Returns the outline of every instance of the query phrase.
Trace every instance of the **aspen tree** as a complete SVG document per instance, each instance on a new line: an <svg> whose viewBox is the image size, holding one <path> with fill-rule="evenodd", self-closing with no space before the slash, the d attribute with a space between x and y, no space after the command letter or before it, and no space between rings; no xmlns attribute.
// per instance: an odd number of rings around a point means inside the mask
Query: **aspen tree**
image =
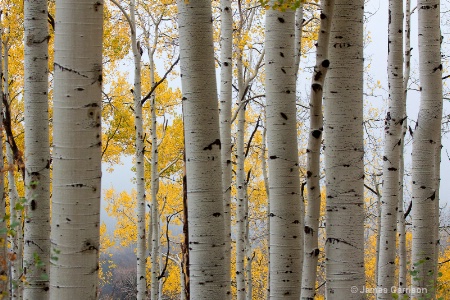
<svg viewBox="0 0 450 300"><path fill-rule="evenodd" d="M363 299L364 295L360 293L352 293L351 287L354 286L361 290L365 282L364 267L364 171L363 158L364 154L363 137L363 25L364 0L336 0L334 10L330 35L330 66L327 76L325 103L325 160L327 201L326 208L326 234L327 238L325 246L326 256L326 298L331 299Z"/></svg>
<svg viewBox="0 0 450 300"><path fill-rule="evenodd" d="M407 283L407 259L406 238L406 234L404 210L404 200L403 193L405 169L404 164L404 153L405 137L408 130L406 111L406 103L410 70L411 48L410 43L411 21L411 0L406 0L405 5L404 51L403 74L403 102L405 115L405 119L402 124L402 134L400 154L399 179L400 184L398 200L397 221L398 251L398 287L405 287Z"/></svg>
<svg viewBox="0 0 450 300"><path fill-rule="evenodd" d="M54 79L53 152L53 185L51 229L50 299L96 299L99 262L100 201L101 183L101 114L102 80L102 42L103 2L98 0L81 0L76 2L64 0L56 0L56 6Z"/></svg>
<svg viewBox="0 0 450 300"><path fill-rule="evenodd" d="M221 22L220 43L220 90L219 99L220 103L219 108L220 130L221 150L222 180L224 213L225 243L224 270L227 277L226 292L227 290L227 299L231 299L231 214L231 195L232 173L231 153L232 153L231 129L232 105L232 65L233 23L233 17L232 13L231 0L221 0L220 5L221 13L220 18Z"/></svg>
<svg viewBox="0 0 450 300"><path fill-rule="evenodd" d="M399 194L403 192L401 188L399 173L402 144L403 123L406 119L405 114L403 79L403 1L389 0L389 7L388 36L388 71L389 101L384 124L383 184L382 188L381 211L381 219L379 249L379 256L377 268L377 287L382 290L387 289L388 292L378 293L377 299L392 299L391 288L395 283L396 232L396 211L398 211Z"/></svg>
<svg viewBox="0 0 450 300"><path fill-rule="evenodd" d="M50 161L48 115L48 43L49 39L48 26L47 0L39 1L25 1L24 11L25 19L25 86L24 90L25 112L25 178L26 198L27 202L24 226L24 251L23 256L25 282L23 293L23 298L32 300L47 299L49 287L48 278L50 251Z"/></svg>
<svg viewBox="0 0 450 300"><path fill-rule="evenodd" d="M145 222L145 182L144 153L144 135L142 109L141 96L141 53L138 47L135 16L136 10L135 0L131 0L130 5L130 13L131 39L134 67L134 80L133 93L135 121L135 160L136 178L137 200L137 288L137 299L141 300L145 299L147 294L146 273L146 245ZM152 260L158 259L156 255ZM158 269L151 272L158 272Z"/></svg>
<svg viewBox="0 0 450 300"><path fill-rule="evenodd" d="M440 0L420 0L418 6L419 77L421 89L419 113L413 139L412 164L412 194L413 198L412 213L413 234L412 249L412 287L415 288L411 294L412 299L419 299L426 294L433 299L435 291L434 279L436 274L436 258L435 254L437 239L436 232L434 228L438 223L438 218L436 207L438 201L437 192L439 174L436 174L437 156L440 156L440 140L443 98L442 97L442 68L440 48L441 39L440 28Z"/></svg>
<svg viewBox="0 0 450 300"><path fill-rule="evenodd" d="M7 140L5 145L6 153L6 159L8 166L7 172L9 205L10 211L10 229L12 233L9 238L10 246L11 265L10 270L10 295L11 299L21 299L22 297L21 289L22 285L20 278L22 269L23 240L22 219L23 212L22 207L17 189L15 175L15 164L16 166L15 156L12 149L14 143L15 143L11 128L9 128L9 133L6 134ZM4 111L5 119L8 119L9 125L11 127L11 109L9 70L9 51L11 46L10 41L10 37L8 37L4 43L4 70L3 74L4 82L3 91Z"/></svg>
<svg viewBox="0 0 450 300"><path fill-rule="evenodd" d="M310 133L308 137L307 160L307 203L305 219L304 255L301 299L309 299L314 298L316 281L318 257L320 253L318 245L318 232L321 202L320 173L320 150L322 142L323 123L322 104L322 99L325 79L330 62L328 59L328 47L332 16L333 12L334 0L321 1L321 10L320 18L321 22L318 40L316 44L316 63L312 80L310 93L311 97L309 106L310 110Z"/></svg>
<svg viewBox="0 0 450 300"><path fill-rule="evenodd" d="M269 287L270 299L299 299L301 286L301 275L303 255L303 220L302 201L300 193L300 180L299 176L296 120L295 85L296 79L294 62L295 58L294 34L295 12L289 8L284 11L273 8L275 1L269 1L270 8L266 12L265 46L266 52L265 56L266 76L265 80L267 105L266 109L267 143L269 160L268 165L269 176L268 180L270 208L269 214L270 230L270 248L269 252L270 264L270 276Z"/></svg>
<svg viewBox="0 0 450 300"><path fill-rule="evenodd" d="M211 0L201 0L189 1L177 0L179 16L180 53L182 93L186 159L189 242L190 299L225 299L227 280L223 266L224 262L225 238L220 155L221 144L219 129L219 118L217 100L215 73L211 5Z"/></svg>

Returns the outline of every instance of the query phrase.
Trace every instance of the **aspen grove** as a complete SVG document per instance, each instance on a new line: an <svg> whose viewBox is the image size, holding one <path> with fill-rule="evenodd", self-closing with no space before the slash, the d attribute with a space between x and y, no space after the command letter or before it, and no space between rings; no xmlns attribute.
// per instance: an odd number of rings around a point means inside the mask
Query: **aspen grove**
<svg viewBox="0 0 450 300"><path fill-rule="evenodd" d="M28 300L103 299L197 300L324 299L450 299L450 266L449 131L450 3L438 0L154 0L0 0L0 61L2 112L0 116L0 299Z"/></svg>

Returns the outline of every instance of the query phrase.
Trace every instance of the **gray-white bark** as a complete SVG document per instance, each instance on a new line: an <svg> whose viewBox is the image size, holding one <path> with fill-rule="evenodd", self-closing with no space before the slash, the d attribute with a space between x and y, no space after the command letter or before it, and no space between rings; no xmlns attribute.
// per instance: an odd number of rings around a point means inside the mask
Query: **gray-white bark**
<svg viewBox="0 0 450 300"><path fill-rule="evenodd" d="M295 93L296 89L295 60L294 32L295 12L291 10L281 11L270 8L266 12L265 46L266 52L265 58L266 76L266 97L267 101L266 114L268 154L269 181L270 221L270 262L269 271L270 275L269 286L271 299L299 299L301 287L301 275L303 255L303 212L298 164L298 149L297 142ZM268 4L273 5L274 0Z"/></svg>
<svg viewBox="0 0 450 300"><path fill-rule="evenodd" d="M224 214L225 242L224 271L227 277L226 289L227 293L227 299L231 299L231 231L231 194L232 172L231 153L232 153L231 130L231 119L232 115L231 111L232 103L232 52L233 18L232 13L231 0L221 0L221 18L220 53L220 90L219 99L220 103L219 108L220 129L221 151L222 175L223 197Z"/></svg>
<svg viewBox="0 0 450 300"><path fill-rule="evenodd" d="M364 174L363 115L363 22L364 0L336 0L330 36L330 68L327 75L327 85L325 100L325 161L327 204L326 209L326 232L327 238L325 246L326 256L326 298L331 299L364 299L364 295L360 293L351 293L351 287L356 286L360 291L365 284L364 263Z"/></svg>
<svg viewBox="0 0 450 300"><path fill-rule="evenodd" d="M34 300L49 298L49 279L48 275L50 252L50 161L48 115L48 44L49 38L48 27L47 0L25 1L24 5L25 49L25 86L24 90L25 112L25 190L26 206L24 228L23 270L26 281L23 291L23 298Z"/></svg>
<svg viewBox="0 0 450 300"><path fill-rule="evenodd" d="M81 0L76 2L64 0L56 0L55 58L54 63L53 168L53 185L51 227L50 299L96 299L99 263L99 248L101 173L101 109L102 87L102 44L103 2L99 0Z"/></svg>
<svg viewBox="0 0 450 300"><path fill-rule="evenodd" d="M403 193L402 186L399 181L400 158L402 157L403 122L406 121L405 114L403 79L403 1L389 0L389 7L388 36L388 75L389 97L388 107L385 118L384 135L383 174L383 179L381 207L381 223L379 235L380 239L379 258L377 266L377 287L381 290L387 289L387 292L377 293L377 299L392 299L391 287L395 286L395 271L397 215L399 198L399 194Z"/></svg>
<svg viewBox="0 0 450 300"><path fill-rule="evenodd" d="M412 192L413 198L412 213L413 233L411 265L413 274L412 286L416 292L411 294L412 299L418 299L426 294L433 297L435 291L434 282L436 267L436 232L434 228L437 224L436 204L437 200L437 179L440 175L436 173L436 156L440 155L440 142L442 111L442 68L440 48L441 39L440 26L440 0L419 0L418 5L418 28L419 50L419 77L421 88L421 98L419 112L413 139L412 164Z"/></svg>
<svg viewBox="0 0 450 300"><path fill-rule="evenodd" d="M304 255L302 285L301 299L309 299L314 298L316 289L315 288L318 257L320 253L318 242L318 230L320 214L321 198L320 173L320 150L322 142L323 123L322 104L322 100L325 78L330 63L328 59L328 47L332 16L333 12L334 0L328 0L321 3L322 11L320 15L321 22L318 40L316 44L316 63L311 83L310 102L310 133L308 137L307 160L307 202L305 220Z"/></svg>
<svg viewBox="0 0 450 300"><path fill-rule="evenodd" d="M180 62L182 90L186 158L189 241L190 298L195 299L226 299L226 292L227 278L223 269L224 262L225 238L221 170L220 151L221 147L215 73L211 5L211 1L207 0L188 1L178 0L180 43Z"/></svg>

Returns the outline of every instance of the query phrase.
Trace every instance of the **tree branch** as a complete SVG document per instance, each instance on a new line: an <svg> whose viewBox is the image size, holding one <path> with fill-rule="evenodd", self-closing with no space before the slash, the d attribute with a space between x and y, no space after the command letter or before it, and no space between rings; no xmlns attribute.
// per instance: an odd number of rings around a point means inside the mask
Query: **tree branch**
<svg viewBox="0 0 450 300"><path fill-rule="evenodd" d="M173 63L160 80L153 85L150 91L141 101L141 105L144 105L145 101L149 99L158 86L166 79L168 75L178 63L180 59L180 56L178 56L177 60Z"/></svg>

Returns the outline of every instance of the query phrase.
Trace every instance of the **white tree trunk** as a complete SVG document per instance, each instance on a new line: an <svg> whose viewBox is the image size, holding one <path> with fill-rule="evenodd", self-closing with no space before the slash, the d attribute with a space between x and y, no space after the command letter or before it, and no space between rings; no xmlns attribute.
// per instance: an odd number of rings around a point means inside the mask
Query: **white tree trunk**
<svg viewBox="0 0 450 300"><path fill-rule="evenodd" d="M298 154L296 121L295 84L296 80L295 71L294 32L295 12L291 10L281 11L270 8L266 12L266 23L265 40L266 54L265 58L266 74L266 93L267 105L266 109L267 139L269 155L268 165L269 169L270 233L270 279L269 286L271 299L299 299L301 287L301 277L303 254L303 212L298 165Z"/></svg>
<svg viewBox="0 0 450 300"><path fill-rule="evenodd" d="M162 296L160 289L162 286L162 282L158 278L161 269L160 262L160 218L158 201L157 197L159 186L158 155L157 125L156 106L156 90L152 95L150 99L151 122L150 137L152 142L151 155L151 182L150 186L151 196L151 216L150 220L152 229L152 235L148 237L151 238L151 299L157 299ZM148 52L150 61L150 82L152 86L155 84L155 68L153 58L153 52L149 50Z"/></svg>
<svg viewBox="0 0 450 300"><path fill-rule="evenodd" d="M191 299L226 299L226 293L227 277L224 272L224 262L225 238L220 153L221 145L219 131L219 119L216 95L216 88L212 26L211 1L207 0L186 1L178 0L180 43L182 92L186 158L189 241L189 248L190 295Z"/></svg>
<svg viewBox="0 0 450 300"><path fill-rule="evenodd" d="M440 47L441 38L440 29L440 0L420 0L418 6L419 70L419 76L421 88L421 100L416 129L414 133L412 157L412 194L413 198L412 213L413 232L412 251L412 287L417 289L415 293L411 293L412 299L418 299L425 296L423 288L427 289L428 296L434 297L434 284L436 240L434 227L437 223L436 206L435 202L438 201L436 194L436 180L440 174L435 174L436 168L436 162L435 158L440 152L440 142L442 111L442 69Z"/></svg>
<svg viewBox="0 0 450 300"><path fill-rule="evenodd" d="M146 272L146 256L145 211L145 178L144 155L144 137L142 113L141 92L141 54L140 49L138 49L136 33L135 8L135 0L131 0L130 4L131 38L132 49L134 61L134 83L133 90L135 122L135 160L136 178L137 200L137 281L137 299L140 300L146 299L147 295ZM159 269L157 268L150 271L158 273Z"/></svg>
<svg viewBox="0 0 450 300"><path fill-rule="evenodd" d="M6 151L7 163L9 167L8 172L8 190L10 209L10 229L15 233L10 236L10 250L11 254L10 269L10 286L11 290L10 293L11 299L22 299L21 289L22 285L20 279L22 271L22 241L23 237L22 224L22 215L23 211L21 208L22 205L19 201L19 197L15 181L14 170L15 163L12 150L10 144L6 142ZM4 78L8 78L7 74Z"/></svg>
<svg viewBox="0 0 450 300"><path fill-rule="evenodd" d="M246 87L244 84L242 54L242 50L237 45L237 61L238 99L239 103L237 119L236 146L236 159L237 163L236 170L236 188L237 192L236 215L236 278L237 300L245 300L246 295L245 282L245 230L246 218L245 207L247 199L247 186L245 170L245 148L244 144L245 132L245 116L244 91ZM241 38L242 33L239 29L238 36L238 45ZM243 16L241 15L240 29L244 25L242 24Z"/></svg>
<svg viewBox="0 0 450 300"><path fill-rule="evenodd" d="M402 125L402 137L400 155L399 177L400 187L400 191L398 199L397 224L398 248L398 282L397 287L401 288L407 286L407 260L406 237L406 233L404 211L404 199L403 194L404 188L404 175L405 171L404 164L404 143L406 134L408 130L407 119L405 119ZM411 13L411 0L406 0L405 9L405 28L404 45L403 90L403 100L405 116L406 118L406 104L408 84L410 75L410 65L411 51L410 47Z"/></svg>
<svg viewBox="0 0 450 300"><path fill-rule="evenodd" d="M7 177L8 179L8 191L10 211L10 229L15 233L10 236L10 246L11 258L13 258L10 263L10 295L11 299L21 299L21 290L22 284L20 280L22 269L22 243L23 239L22 222L22 217L23 211L21 208L22 204L19 201L19 197L16 185L14 172L15 166L14 154L11 148L11 137L7 137L8 141L6 144L6 156L8 167ZM9 105L10 103L9 88L9 51L10 47L7 42L4 48L4 71L3 75L4 81L4 96Z"/></svg>
<svg viewBox="0 0 450 300"><path fill-rule="evenodd" d="M320 173L320 150L322 142L323 123L322 104L322 100L325 77L330 63L328 59L328 47L332 16L333 12L334 0L328 0L321 3L322 11L320 15L321 22L318 40L316 44L316 63L311 85L310 114L310 133L308 138L307 159L307 202L305 218L304 257L303 267L301 299L312 299L315 295L318 256L320 252L318 244L318 230L320 214L321 200Z"/></svg>
<svg viewBox="0 0 450 300"><path fill-rule="evenodd" d="M377 286L381 291L387 290L387 292L377 293L377 299L392 299L391 287L395 286L396 230L396 225L399 198L399 194L403 193L399 179L400 158L402 157L403 122L406 121L405 114L403 79L403 1L389 0L389 7L388 38L388 69L389 101L385 119L384 136L383 177L381 208L381 223L379 235L380 239L379 258L377 268Z"/></svg>
<svg viewBox="0 0 450 300"><path fill-rule="evenodd" d="M231 242L231 194L232 172L231 153L232 153L231 130L231 119L232 115L231 111L232 103L232 50L233 18L232 13L231 0L221 0L221 25L220 48L220 60L221 64L220 71L220 108L219 112L220 126L221 153L222 171L223 200L224 212L225 244L224 271L227 277L226 282L227 299L231 299Z"/></svg>
<svg viewBox="0 0 450 300"><path fill-rule="evenodd" d="M64 299L97 299L100 214L101 170L101 105L102 71L102 40L103 2L98 0L81 0L76 2L64 0L57 0L56 5L56 17L54 77L53 184L51 236L50 298L55 300Z"/></svg>
<svg viewBox="0 0 450 300"><path fill-rule="evenodd" d="M302 35L303 23L303 2L300 2L300 4L295 13L295 65L295 69L294 73L298 76L298 72L302 53L301 52L301 47L302 43L301 42L303 34Z"/></svg>
<svg viewBox="0 0 450 300"><path fill-rule="evenodd" d="M327 77L327 85L325 101L325 160L327 199L326 232L327 238L325 247L327 260L326 265L326 295L328 299L364 299L364 294L351 292L351 287L356 286L360 291L365 284L364 265L364 173L363 158L364 154L363 137L363 25L364 0L336 0L335 5L330 36L330 67Z"/></svg>
<svg viewBox="0 0 450 300"><path fill-rule="evenodd" d="M26 220L24 224L24 251L23 256L25 282L23 293L23 298L33 300L48 299L49 293L49 285L48 279L50 251L50 161L48 115L48 46L49 36L48 29L47 0L26 1L24 10L25 16L25 86L24 90L25 112L25 156Z"/></svg>

